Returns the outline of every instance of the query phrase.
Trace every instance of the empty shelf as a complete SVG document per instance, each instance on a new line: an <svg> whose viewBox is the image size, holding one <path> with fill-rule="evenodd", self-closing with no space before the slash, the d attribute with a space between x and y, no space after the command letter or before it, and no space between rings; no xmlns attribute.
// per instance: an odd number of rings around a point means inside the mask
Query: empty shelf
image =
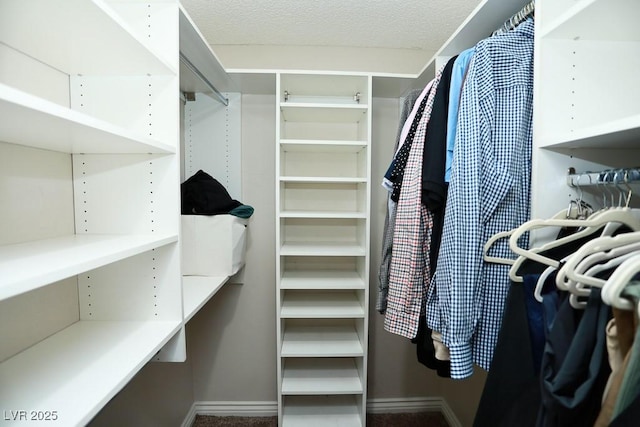
<svg viewBox="0 0 640 427"><path fill-rule="evenodd" d="M356 243L342 242L316 242L312 243L294 242L285 242L280 250L280 255L285 256L365 256L365 251L364 247Z"/></svg>
<svg viewBox="0 0 640 427"><path fill-rule="evenodd" d="M177 235L156 236L152 235L73 235L30 242L0 246L0 300L14 296L80 273L94 269L177 241Z"/></svg>
<svg viewBox="0 0 640 427"><path fill-rule="evenodd" d="M282 118L286 121L312 123L355 123L365 119L368 109L366 105L308 103L290 103L281 105Z"/></svg>
<svg viewBox="0 0 640 427"><path fill-rule="evenodd" d="M283 414L282 427L325 427L329 426L352 427L362 427L361 409L352 396L335 396L325 397L317 396L313 397L293 396L285 397L283 408Z"/></svg>
<svg viewBox="0 0 640 427"><path fill-rule="evenodd" d="M290 359L285 361L283 372L282 387L282 394L288 395L360 394L363 390L362 382L357 369L353 360L349 358L341 359Z"/></svg>
<svg viewBox="0 0 640 427"><path fill-rule="evenodd" d="M182 276L183 289L184 321L187 322L195 315L228 280L228 276L213 277L203 276Z"/></svg>
<svg viewBox="0 0 640 427"><path fill-rule="evenodd" d="M284 332L281 351L281 357L358 357L364 354L362 345L355 329L353 325L346 325L342 326L287 326Z"/></svg>
<svg viewBox="0 0 640 427"><path fill-rule="evenodd" d="M280 289L287 289L365 289L365 284L362 278L354 271L337 271L327 270L305 271L285 271L281 279Z"/></svg>
<svg viewBox="0 0 640 427"><path fill-rule="evenodd" d="M175 153L175 148L169 145L135 133L95 118L23 92L0 83L0 140L20 145L68 153L124 154L135 153Z"/></svg>
<svg viewBox="0 0 640 427"><path fill-rule="evenodd" d="M323 292L301 291L286 291L281 309L281 318L363 318L365 314L364 310L355 293L353 292Z"/></svg>
<svg viewBox="0 0 640 427"><path fill-rule="evenodd" d="M5 361L0 364L0 400L5 408L44 410L57 411L58 424L67 426L86 425L111 398L115 396L127 383L180 328L181 322L128 322L80 321Z"/></svg>

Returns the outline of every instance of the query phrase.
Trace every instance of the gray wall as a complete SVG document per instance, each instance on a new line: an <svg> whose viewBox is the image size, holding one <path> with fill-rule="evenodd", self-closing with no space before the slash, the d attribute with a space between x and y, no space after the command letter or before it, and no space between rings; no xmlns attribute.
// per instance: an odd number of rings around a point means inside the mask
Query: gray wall
<svg viewBox="0 0 640 427"><path fill-rule="evenodd" d="M150 364L97 416L95 426L119 425L167 427L179 425L175 421L184 419L193 401L239 401L276 402L275 261L275 97L266 95L242 95L242 126L243 202L256 208L248 229L247 263L242 285L227 285L187 324L188 364ZM385 193L379 183L391 157L398 124L398 100L374 99L372 170L372 229L370 325L368 399L443 396L465 427L471 425L485 378L484 372L477 372L470 380L458 381L443 379L416 361L414 345L407 339L393 335L383 330L383 317L375 311L375 299L377 295L377 270L380 259L381 236L385 212Z"/></svg>

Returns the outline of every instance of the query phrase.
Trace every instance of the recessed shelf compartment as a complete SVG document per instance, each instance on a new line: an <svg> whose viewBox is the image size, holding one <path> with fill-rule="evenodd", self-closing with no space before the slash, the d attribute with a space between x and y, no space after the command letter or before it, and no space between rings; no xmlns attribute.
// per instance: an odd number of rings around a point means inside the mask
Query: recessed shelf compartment
<svg viewBox="0 0 640 427"><path fill-rule="evenodd" d="M357 291L311 291L285 290L282 299L281 318L364 318L365 312L361 298Z"/></svg>
<svg viewBox="0 0 640 427"><path fill-rule="evenodd" d="M283 395L291 395L358 394L363 392L362 382L354 359L348 358L311 358L293 359L289 358L284 361L282 388Z"/></svg>
<svg viewBox="0 0 640 427"><path fill-rule="evenodd" d="M366 120L368 107L357 104L352 105L348 104L289 103L281 105L281 113L284 121L309 123L357 123L363 120Z"/></svg>
<svg viewBox="0 0 640 427"><path fill-rule="evenodd" d="M292 270L284 271L281 278L281 289L364 289L365 285L363 278L356 271L326 270Z"/></svg>
<svg viewBox="0 0 640 427"><path fill-rule="evenodd" d="M316 182L294 181L283 181L280 189L281 217L297 216L356 217L364 217L366 212L366 203L367 187L366 183L350 182Z"/></svg>
<svg viewBox="0 0 640 427"><path fill-rule="evenodd" d="M0 246L0 301L74 275L110 264L118 261L178 241L178 235L79 235L47 239L31 242Z"/></svg>
<svg viewBox="0 0 640 427"><path fill-rule="evenodd" d="M5 361L0 364L0 401L8 408L29 408L56 411L60 423L64 425L86 425L99 411L156 353L181 327L181 321L150 322L118 321L79 321Z"/></svg>
<svg viewBox="0 0 640 427"><path fill-rule="evenodd" d="M364 105L368 105L369 99L369 86L367 76L359 75L335 75L327 74L323 75L317 74L283 74L280 78L281 93L279 95L281 104L285 104L293 102L316 102L323 99L330 100L338 100L342 103L359 104Z"/></svg>
<svg viewBox="0 0 640 427"><path fill-rule="evenodd" d="M320 176L327 177L352 177L367 178L367 151L365 147L353 145L323 145L291 144L289 145L281 145L280 174L283 177L291 176L308 177Z"/></svg>
<svg viewBox="0 0 640 427"><path fill-rule="evenodd" d="M361 410L363 404L362 400L362 396L354 395L346 395L342 396L284 396L282 427L324 427L333 425L343 427L361 427L364 425Z"/></svg>
<svg viewBox="0 0 640 427"><path fill-rule="evenodd" d="M112 8L102 1L71 0L32 0L3 2L0 17L0 41L65 73L73 75L114 75L177 74L172 66L152 53L146 44ZM24 37L25 29L38 28L38 36Z"/></svg>
<svg viewBox="0 0 640 427"><path fill-rule="evenodd" d="M15 89L0 83L0 141L21 145L69 153L93 153L97 154L108 153L118 154L135 153L175 153L175 149L169 145L73 110Z"/></svg>
<svg viewBox="0 0 640 427"><path fill-rule="evenodd" d="M321 256L317 257L309 256L283 256L280 261L281 267L281 274L280 289L318 290L325 289L366 289L365 257L351 256Z"/></svg>
<svg viewBox="0 0 640 427"><path fill-rule="evenodd" d="M284 319L281 357L359 357L364 356L362 319L315 319L311 320L299 319Z"/></svg>
<svg viewBox="0 0 640 427"><path fill-rule="evenodd" d="M282 245L280 255L306 255L321 254L341 256L365 255L365 220L357 219L349 219L283 218L281 222Z"/></svg>

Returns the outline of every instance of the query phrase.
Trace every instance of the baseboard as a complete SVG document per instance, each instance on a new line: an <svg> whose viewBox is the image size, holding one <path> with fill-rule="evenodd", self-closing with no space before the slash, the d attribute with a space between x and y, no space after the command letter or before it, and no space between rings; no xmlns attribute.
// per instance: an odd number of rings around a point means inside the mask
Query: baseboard
<svg viewBox="0 0 640 427"><path fill-rule="evenodd" d="M463 427L444 398L440 397L416 397L414 398L399 398L371 399L367 401L367 413L375 414L384 413L404 413L424 411L438 411L442 413L450 427ZM226 416L277 416L278 411L277 402L261 401L254 402L250 401L223 402L209 401L199 401L194 403L184 420L181 427L191 427L197 415Z"/></svg>

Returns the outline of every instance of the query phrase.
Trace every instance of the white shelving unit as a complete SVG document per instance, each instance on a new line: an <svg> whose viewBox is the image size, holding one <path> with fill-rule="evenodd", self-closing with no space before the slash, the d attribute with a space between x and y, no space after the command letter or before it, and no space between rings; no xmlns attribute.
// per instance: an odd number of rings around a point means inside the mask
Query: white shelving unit
<svg viewBox="0 0 640 427"><path fill-rule="evenodd" d="M568 205L569 200L576 197L575 190L566 185L567 168L574 167L577 173L624 167L636 167L640 156L640 106L637 101L640 92L634 71L640 64L640 34L633 25L633 17L640 12L640 4L630 0L603 1L599 0L584 0L553 2L540 0L536 5L535 86L534 105L534 141L532 195L532 216L546 218ZM590 200L596 207L601 205L595 198Z"/></svg>
<svg viewBox="0 0 640 427"><path fill-rule="evenodd" d="M6 425L44 424L69 426L86 424L150 360L185 361L179 243L179 122L178 3L169 1L37 0L25 2L0 2L0 56L6 58L0 74L0 200L0 312L13 314L0 325L0 410L40 410L44 416L33 421L3 419Z"/></svg>
<svg viewBox="0 0 640 427"><path fill-rule="evenodd" d="M367 352L370 191L371 78L365 75L277 73L277 156L276 161L277 311L279 422L281 426L337 425L346 426L364 426L366 417L366 356Z"/></svg>

